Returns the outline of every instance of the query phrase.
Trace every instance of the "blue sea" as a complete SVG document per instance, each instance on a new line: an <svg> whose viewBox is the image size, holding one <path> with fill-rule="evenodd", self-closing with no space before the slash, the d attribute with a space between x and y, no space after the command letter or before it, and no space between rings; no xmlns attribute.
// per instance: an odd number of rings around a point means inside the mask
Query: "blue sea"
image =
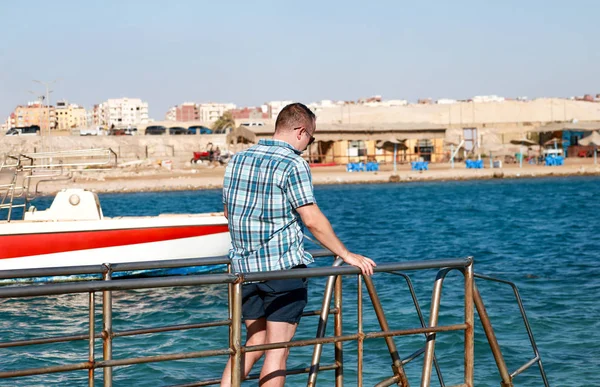
<svg viewBox="0 0 600 387"><path fill-rule="evenodd" d="M600 329L600 177L569 177L508 180L317 186L315 190L318 203L340 237L351 250L371 257L380 263L471 256L475 259L475 272L514 281L519 288L550 384L554 386L600 386L600 341L596 336ZM226 319L226 286L115 292L113 310L115 331ZM85 334L87 327L87 294L0 301L0 340L5 341L68 334ZM220 190L205 191L100 195L105 216L116 216L221 211ZM508 286L476 280L511 373L534 356L512 292ZM114 369L114 386L166 386L219 377L227 358L217 357L120 367ZM214 328L119 338L114 340L114 358L135 357L227 347L227 328ZM45 366L87 361L87 341L70 343L0 350L0 370ZM398 276L380 273L373 277L391 329L416 328L419 324L406 283ZM463 334L456 332L437 334L436 354L447 386L463 382ZM372 385L392 375L390 356L382 339L365 341L364 383ZM498 386L501 380L476 314L475 386ZM440 311L440 324L459 323L463 317L463 282L460 273L455 272L446 278ZM87 371L0 380L0 386L87 386ZM356 333L356 277L345 277L344 282L344 334ZM427 320L436 270L408 272L415 285L419 301ZM345 385L356 385L356 343L344 343ZM424 344L424 336L395 338L401 358L405 358ZM288 364L289 368L309 366L312 348L292 348ZM542 386L539 370L536 364L515 379L516 386ZM309 309L318 309L322 298L324 279L310 279ZM312 338L316 333L317 317L306 317L301 321L296 338ZM421 356L405 367L411 384L418 385L423 362ZM365 332L380 329L365 292ZM333 372L324 370L317 380L321 386L333 385ZM306 386L306 375L288 377L287 386ZM333 364L333 347L325 346L321 364ZM48 206L51 198L39 198L35 203L40 209ZM319 259L314 266L331 265L331 259ZM98 305L96 327L101 330L101 309ZM101 385L102 373L99 369L95 382ZM99 340L96 349L101 358L101 344ZM332 334L333 323L330 319L328 334ZM438 385L434 372L431 385Z"/></svg>

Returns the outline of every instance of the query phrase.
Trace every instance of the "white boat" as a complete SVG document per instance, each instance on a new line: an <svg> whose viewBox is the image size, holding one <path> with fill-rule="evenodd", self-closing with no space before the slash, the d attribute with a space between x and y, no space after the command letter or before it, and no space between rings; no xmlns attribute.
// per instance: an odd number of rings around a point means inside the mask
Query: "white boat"
<svg viewBox="0 0 600 387"><path fill-rule="evenodd" d="M64 176L66 165L73 167L82 163L64 163L72 153L54 152L51 157L47 154L25 155L9 158L16 163L3 163L0 169L14 168L11 183L0 186L1 199L0 210L8 211L7 219L0 222L0 270L28 269L130 262L209 257L226 255L231 244L226 219L221 213L166 215L140 217L104 217L97 194L83 189L64 189L57 194L49 208L42 211L28 205L32 196L29 189L32 179L54 179L58 176ZM17 207L23 207L23 218L18 220L11 219L10 213ZM75 152L75 157L82 159L107 155L106 150L95 150L95 156L84 156L79 152ZM45 166L35 166L36 159L49 161ZM82 164L89 167L91 161L87 160ZM22 202L17 201L18 196L22 198Z"/></svg>

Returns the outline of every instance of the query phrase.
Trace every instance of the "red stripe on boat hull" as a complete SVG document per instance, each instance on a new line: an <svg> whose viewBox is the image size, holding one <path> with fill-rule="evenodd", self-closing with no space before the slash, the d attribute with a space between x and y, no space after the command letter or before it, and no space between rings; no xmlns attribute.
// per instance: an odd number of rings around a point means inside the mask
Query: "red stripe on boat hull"
<svg viewBox="0 0 600 387"><path fill-rule="evenodd" d="M155 242L185 238L229 232L226 225L202 225L198 226L164 227L160 228L130 229L74 232L54 233L40 233L0 236L0 259L12 258L90 249L110 247Z"/></svg>

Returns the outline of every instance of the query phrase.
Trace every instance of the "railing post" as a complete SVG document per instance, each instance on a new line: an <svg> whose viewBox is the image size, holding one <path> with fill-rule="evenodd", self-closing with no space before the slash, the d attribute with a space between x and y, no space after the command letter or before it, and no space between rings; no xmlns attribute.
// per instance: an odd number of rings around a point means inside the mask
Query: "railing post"
<svg viewBox="0 0 600 387"><path fill-rule="evenodd" d="M334 317L334 336L343 336L342 299L342 276L338 276L336 280L334 294L334 305L337 310L337 314ZM343 342L335 342L335 362L337 367L335 371L335 379L336 387L343 387Z"/></svg>
<svg viewBox="0 0 600 387"><path fill-rule="evenodd" d="M405 373L401 359L399 355L393 337L387 336L384 338L387 345L393 363L392 366L398 385L402 387L408 387L409 383ZM389 331L389 326L382 307L381 303L374 286L372 278L365 275L364 280L368 292L381 329L383 331Z"/></svg>
<svg viewBox="0 0 600 387"><path fill-rule="evenodd" d="M112 360L112 333L113 335L112 326L112 291L103 291L103 329L102 333L103 343L103 360ZM104 379L104 387L112 387L112 366L106 366L103 371ZM110 264L103 264L103 280L108 281L112 280L112 270Z"/></svg>
<svg viewBox="0 0 600 387"><path fill-rule="evenodd" d="M473 387L474 379L474 299L474 287L473 264L472 258L468 266L464 269L465 289L465 311L464 309L466 327L465 331L464 344L465 359L464 360L464 369L465 385L468 387Z"/></svg>
<svg viewBox="0 0 600 387"><path fill-rule="evenodd" d="M364 345L363 322L363 311L362 288L362 275L357 275L357 323L358 327L357 358L357 387L363 387L363 351Z"/></svg>
<svg viewBox="0 0 600 387"><path fill-rule="evenodd" d="M490 320L480 294L476 286L474 286L473 297L476 308L489 345L495 360L501 379L501 387L512 387L513 384L504 359Z"/></svg>
<svg viewBox="0 0 600 387"><path fill-rule="evenodd" d="M90 291L89 296L89 355L88 359L90 363L91 367L88 372L88 383L89 387L94 387L94 381L95 371L94 367L95 363L95 353L94 348L95 342L94 337L95 339L95 293Z"/></svg>
<svg viewBox="0 0 600 387"><path fill-rule="evenodd" d="M240 387L241 385L243 375L242 364L242 356L243 356L241 343L242 317L241 313L242 307L242 282L239 280L233 284L233 292L232 296L233 304L232 312L231 331L232 340L231 345L233 351L232 360L231 385L233 387Z"/></svg>
<svg viewBox="0 0 600 387"><path fill-rule="evenodd" d="M229 339L230 347L233 340L231 325L233 320L233 285L234 284L230 283L226 286L228 286L228 317L230 321L229 332ZM231 264L227 264L227 273L231 274Z"/></svg>
<svg viewBox="0 0 600 387"><path fill-rule="evenodd" d="M430 314L429 327L437 327L438 317L442 291L442 287L445 276L450 269L443 269L438 272L434 285L430 309ZM421 386L426 387L430 385L432 365L434 356L436 333L428 333L426 347L425 345L424 360L421 379Z"/></svg>
<svg viewBox="0 0 600 387"><path fill-rule="evenodd" d="M326 328L330 305L335 282L337 276L333 275L328 277L325 288L320 317L317 329L316 339L324 337ZM316 386L317 377L322 349L323 344L315 344L308 379L307 386L312 387ZM342 265L343 261L341 258L337 257L332 266L336 267Z"/></svg>

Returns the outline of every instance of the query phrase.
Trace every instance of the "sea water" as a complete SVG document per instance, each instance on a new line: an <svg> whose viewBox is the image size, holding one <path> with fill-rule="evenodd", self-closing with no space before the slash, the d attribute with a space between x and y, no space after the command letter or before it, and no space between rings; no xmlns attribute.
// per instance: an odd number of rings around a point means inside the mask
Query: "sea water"
<svg viewBox="0 0 600 387"><path fill-rule="evenodd" d="M378 263L473 256L475 272L514 281L519 288L550 383L555 386L600 386L600 341L595 335L600 329L600 210L600 177L569 177L561 178L390 184L316 186L317 202L349 249L374 258ZM204 287L114 292L114 331L178 324L187 324L226 319L226 285ZM87 295L65 295L0 301L0 341L5 341L70 334L87 334ZM222 211L220 190L100 195L105 216L152 215L168 212L179 213ZM477 281L510 372L532 359L533 353L510 286ZM115 338L113 359L223 348L227 347L227 327ZM220 376L226 357L144 364L114 368L114 386L157 386L187 383ZM21 348L0 349L0 370L6 370L87 361L87 340L77 342ZM401 277L380 273L373 278L391 329L415 328L420 325L406 284ZM463 336L461 332L437 334L436 353L446 385L463 383ZM365 341L364 385L372 385L392 375L391 360L383 339ZM460 272L453 272L445 281L440 312L440 324L460 323L463 318L463 283ZM501 380L476 314L475 386L497 386ZM41 376L0 380L0 386L87 386L87 370ZM356 333L356 277L345 277L343 306L344 334ZM427 320L435 270L409 272ZM356 342L344 343L344 385L356 385ZM424 345L424 336L394 338L403 359ZM309 366L312 347L291 349L289 368ZM310 279L309 309L319 309L323 291L324 279ZM517 386L543 386L535 365L514 379ZM307 339L315 336L317 317L305 317L300 324L296 339ZM377 331L379 327L365 290L365 332ZM421 356L405 366L411 384L419 383L423 361ZM333 371L322 371L318 379L319 385L333 385ZM325 345L321 364L333 364L332 345ZM306 375L288 377L287 386L306 385ZM39 198L35 203L41 210L49 205L51 198ZM331 265L331 259L319 259L314 266ZM96 327L101 328L101 309L98 304ZM102 348L99 340L96 347L97 359L101 359ZM96 383L101 384L103 371L97 370ZM326 334L333 335L331 319ZM435 373L431 385L438 385Z"/></svg>

